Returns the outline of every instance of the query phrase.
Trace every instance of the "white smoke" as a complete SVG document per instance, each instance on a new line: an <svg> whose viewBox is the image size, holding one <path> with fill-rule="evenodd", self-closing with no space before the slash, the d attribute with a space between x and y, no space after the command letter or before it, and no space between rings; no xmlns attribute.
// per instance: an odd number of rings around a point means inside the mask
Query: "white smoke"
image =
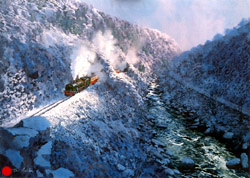
<svg viewBox="0 0 250 178"><path fill-rule="evenodd" d="M127 63L133 65L139 62L139 58L137 56L137 51L140 50L143 42L137 42L139 43L129 48L127 53L125 55L124 53L118 46L117 41L112 34L112 31L110 30L106 30L103 34L101 31L97 32L96 36L94 37L93 42L94 46L97 48L98 52L99 52L105 55L112 66L112 67L116 69L123 70L126 66Z"/></svg>
<svg viewBox="0 0 250 178"><path fill-rule="evenodd" d="M91 42L82 41L80 44L77 44L70 57L72 61L71 65L72 75L73 79L87 75L91 75L93 73L99 76L101 81L105 81L105 74L103 70L103 66L98 59L98 55L103 56L108 64L115 70L117 69L123 71L127 66L127 64L135 65L139 60L136 54L139 49L139 47L134 46L130 48L126 54L121 50L117 43L117 41L112 34L112 30L107 30L104 32L98 31Z"/></svg>
<svg viewBox="0 0 250 178"><path fill-rule="evenodd" d="M89 48L83 45L78 48L75 49L72 54L70 58L72 59L71 68L72 72L72 76L74 79L78 77L81 77L85 75L89 74L89 70L94 63L96 59L96 53L90 50L89 49Z"/></svg>
<svg viewBox="0 0 250 178"><path fill-rule="evenodd" d="M117 46L117 42L115 38L113 37L112 32L111 30L106 30L103 34L101 31L97 32L94 38L93 39L93 43L97 51L98 52L104 55L107 59L111 66L115 69L119 68L119 66L122 61L122 54L123 54L122 50L118 47Z"/></svg>
<svg viewBox="0 0 250 178"><path fill-rule="evenodd" d="M98 75L100 81L105 81L105 74L103 71L103 66L97 58L97 54L95 49L94 46L85 41L82 41L80 44L76 45L75 49L73 51L71 57L70 55L71 61L71 68L73 80L74 79L78 78L76 77L90 76L93 74Z"/></svg>
<svg viewBox="0 0 250 178"><path fill-rule="evenodd" d="M139 58L136 56L137 52L141 47L141 42L135 45L128 49L127 53L125 54L118 45L118 41L114 37L111 30L107 30L104 32L99 31L95 34L93 39L91 42L87 41L80 40L77 36L70 34L66 34L59 29L54 28L56 29L52 29L44 31L41 36L41 40L43 45L48 48L50 47L54 47L57 45L65 45L71 47L68 49L73 49L70 56L71 62L71 70L73 79L76 79L78 77L89 76L93 74L99 75L100 81L105 81L105 74L103 71L103 66L98 59L98 55L105 57L106 61L114 70L119 69L117 70L123 71L127 66L129 64L133 65L139 62Z"/></svg>
<svg viewBox="0 0 250 178"><path fill-rule="evenodd" d="M139 47L133 46L135 47L131 47L128 51L126 57L126 62L129 64L133 65L139 62L140 59L138 58L137 53L141 47L137 46Z"/></svg>

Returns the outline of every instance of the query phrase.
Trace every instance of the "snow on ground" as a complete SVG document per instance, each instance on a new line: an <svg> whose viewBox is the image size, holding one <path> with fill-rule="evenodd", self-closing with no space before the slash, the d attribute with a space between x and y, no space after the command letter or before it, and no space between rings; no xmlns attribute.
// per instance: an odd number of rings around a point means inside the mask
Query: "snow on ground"
<svg viewBox="0 0 250 178"><path fill-rule="evenodd" d="M145 123L146 109L145 100L146 90L149 84L155 76L155 71L159 72L179 51L175 41L165 34L158 31L139 27L105 14L83 3L63 0L55 1L12 1L2 0L0 4L0 37L2 45L0 47L0 97L2 107L0 111L0 125L10 127L18 123L18 128L24 135L19 136L13 129L12 133L17 135L18 148L7 145L1 149L4 158L7 148L15 149L20 152L23 163L19 160L15 165L22 168L32 168L31 177L42 176L59 176L65 173L70 177L73 172L75 177L125 177L151 174L156 174L159 168L147 148L151 143L150 138L151 134ZM73 80L76 76L91 75L92 71L101 79L94 85L79 93L45 113L37 116L25 119L51 103L63 101L65 97L63 93L65 85ZM37 136L28 134L26 127L39 132ZM7 134L11 144L13 135ZM24 118L22 128L19 121ZM45 148L47 143L51 143L51 147ZM120 70L119 74L115 73L116 68ZM50 123L50 133L47 128ZM142 126L146 127L143 132ZM1 130L5 134L5 129Z"/></svg>
<svg viewBox="0 0 250 178"><path fill-rule="evenodd" d="M166 96L170 105L180 109L179 114L188 113L180 106L192 103L186 107L202 116L195 108L206 105L206 98L200 102L200 97L181 86L180 88L172 78L166 78L165 74L177 71L167 71L163 75L162 70L167 67L174 56L178 54L179 50L174 40L158 31L139 27L100 12L95 9L77 1L52 0L46 1L15 1L1 0L0 5L0 38L1 42L0 51L0 100L1 104L0 121L1 126L13 126L25 117L30 115L47 105L64 99L63 92L65 85L73 80L77 76L90 75L94 71L100 78L99 82L38 117L33 117L23 120L23 127L9 128L10 145L5 145L0 150L10 161L15 167L20 168L27 166L34 166L35 173L31 176L60 176L64 174L77 177L128 177L139 176L143 177L159 175L159 168L166 168L164 176L175 174L169 167L170 159L168 155L162 154L164 145L154 139L149 139L154 134L146 123L148 119L145 101L146 90L148 86L156 76L163 76L163 84L166 88ZM209 50L203 51L203 47L195 49L188 53L184 53L178 60L180 65L173 65L181 76L192 76L186 81L193 83L195 89L197 83L209 89L211 82L217 81L211 76L202 80L197 81L197 76L211 67L198 63L191 65L203 55L205 60L211 54L212 58L213 50L222 43L221 38L217 42L204 44ZM209 133L215 130L231 132L232 126L238 122L230 112L225 114L225 120L222 112L214 112L219 110L223 111L224 107L220 105L217 109L212 109L208 106L204 107L208 117L204 118ZM224 41L222 47L232 48L247 44L250 32L243 29L240 33L235 33ZM249 83L240 81L240 85L233 85L228 91L228 96L232 96L240 103L238 96L248 101L249 97L236 91L245 91ZM249 147L249 134L243 133L244 146L245 150ZM186 58L190 58L191 70L186 70ZM221 94L217 85L210 90L215 94ZM217 67L230 76L232 75L222 67ZM242 125L247 127L248 121L243 118ZM248 45L245 49L237 48L238 52L247 51ZM121 69L121 74L115 73L115 69ZM243 104L243 108L249 107L247 102ZM230 57L231 53L225 52L226 57ZM228 138L239 136L235 133ZM244 76L248 71L246 66ZM197 123L202 124L200 118ZM221 72L215 69L216 74ZM244 62L238 64L245 66ZM246 161L244 156L244 168ZM184 90L188 96L183 94ZM241 41L242 33L244 37ZM4 133L5 129L0 129Z"/></svg>
<svg viewBox="0 0 250 178"><path fill-rule="evenodd" d="M135 103L133 103L136 98L132 98L135 87L127 81L125 84L118 81L116 85L114 85L120 93L113 93L110 89L103 87L100 83L90 87L61 104L55 108L44 114L42 116L49 120L51 124L51 136L54 141L53 149L59 148L55 141L62 142L72 150L70 156L64 155L67 157L61 162L55 162L53 166L74 161L74 165L70 166L71 170L75 166L85 173L87 175L91 174L98 175L101 173L97 170L92 172L86 172L86 167L91 167L98 162L105 164L104 169L105 174L111 176L111 173L114 174L119 177L119 173L112 167L119 163L133 170L135 170L142 163L137 164L135 160L138 159L146 159L146 155L137 140L140 136L135 124L142 118L138 117ZM95 169L102 169L97 164ZM54 150L52 155L59 153ZM124 88L122 92L119 89L120 87ZM93 158L99 161L91 161ZM61 154L63 148L59 150ZM54 161L58 161L56 157ZM83 149L85 150L83 154Z"/></svg>
<svg viewBox="0 0 250 178"><path fill-rule="evenodd" d="M7 150L6 151L6 155L14 166L17 168L21 168L21 163L23 162L23 158L21 157L20 152L15 150L9 149Z"/></svg>
<svg viewBox="0 0 250 178"><path fill-rule="evenodd" d="M54 171L52 171L52 173L54 177L55 178L63 178L61 177L67 178L74 177L74 174L70 171L66 169L62 168L60 168Z"/></svg>
<svg viewBox="0 0 250 178"><path fill-rule="evenodd" d="M249 78L250 74L249 63L249 41L248 37L250 32L250 20L243 20L238 26L231 30L228 30L225 36L217 36L213 41L209 41L204 45L198 46L189 51L183 53L172 60L164 73L159 74L159 80L162 86L165 86L163 98L171 109L187 118L190 128L196 129L203 132L208 135L212 135L228 144L230 148L240 155L240 153L246 153L249 157L250 140L248 136L250 131L250 121L249 119L250 107L249 103L250 97L248 90L250 86Z"/></svg>
<svg viewBox="0 0 250 178"><path fill-rule="evenodd" d="M158 65L163 65L175 55L179 51L175 41L165 34L160 33L159 31L141 28L105 14L83 3L75 1L40 1L36 0L32 1L12 1L2 0L0 8L0 16L1 20L0 29L0 37L1 41L0 52L1 61L0 62L0 101L2 105L0 112L0 124L3 126L10 126L22 119L24 115L33 110L63 98L63 90L66 84L73 80L76 76L89 75L94 72L100 77L100 81L106 81L106 76L103 65L109 65L111 70L118 69L122 70L128 65L135 68L134 72L138 72L138 77L146 79L152 77L152 69ZM98 59L104 55L105 57L104 63Z"/></svg>

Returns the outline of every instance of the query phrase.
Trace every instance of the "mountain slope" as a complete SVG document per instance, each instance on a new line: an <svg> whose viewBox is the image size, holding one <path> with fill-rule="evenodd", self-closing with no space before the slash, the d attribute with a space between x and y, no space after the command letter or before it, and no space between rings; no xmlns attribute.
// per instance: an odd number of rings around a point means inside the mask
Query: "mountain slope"
<svg viewBox="0 0 250 178"><path fill-rule="evenodd" d="M249 118L250 110L250 97L249 93L250 83L249 79L250 77L250 24L248 19L240 23L240 25L232 30L228 30L225 36L217 35L213 40L184 53L172 60L171 64L168 69L161 77L162 84L166 87L164 97L169 105L188 117L190 110L197 114L199 126L207 134L213 134L218 138L222 137L225 141L227 133L234 133L230 142L234 144L234 149L246 151L250 144L249 126L250 122ZM194 129L198 126L192 126Z"/></svg>
<svg viewBox="0 0 250 178"><path fill-rule="evenodd" d="M170 37L155 30L145 29L106 15L87 5L76 1L42 1L38 0L26 1L12 1L2 0L0 4L0 37L1 41L0 52L1 75L0 90L0 102L2 107L0 111L1 131L0 158L8 161L0 163L2 167L7 163L18 169L19 176L42 177L48 177L63 172L76 177L126 177L155 175L164 176L164 167L159 168L155 154L159 156L158 142L152 146L152 134L147 123L145 95L149 84L162 67L179 52L177 45ZM33 117L19 121L47 105L56 101L64 99L63 92L65 85L70 82L78 76L91 75L93 72L101 78L96 84L77 94L41 116ZM43 130L34 130L44 123L48 126ZM31 173L22 172L22 169L32 169ZM18 159L14 159L11 153L15 153ZM122 70L119 74L115 73L115 69ZM14 126L14 128L4 128Z"/></svg>
<svg viewBox="0 0 250 178"><path fill-rule="evenodd" d="M198 47L189 52L182 54L176 61L180 60L175 68L175 72L177 73L188 82L192 83L195 86L200 87L206 90L211 95L215 97L222 97L226 100L241 106L244 108L250 108L250 96L247 90L250 86L250 80L249 82L250 74L249 72L250 68L250 53L249 55L250 47L250 37L249 33L250 29L250 22L245 22L245 25L242 21L243 25L235 29L227 32L227 34L224 38L218 36L216 40L211 42L207 42L203 47Z"/></svg>
<svg viewBox="0 0 250 178"><path fill-rule="evenodd" d="M90 7L83 3L62 1L34 1L10 2L6 0L1 1L0 12L1 16L0 33L1 44L0 48L1 68L0 91L2 107L1 112L1 122L7 122L18 116L22 115L35 107L46 104L51 101L61 98L65 84L73 80L76 75L90 75L92 71L101 76L101 81L105 81L107 73L103 69L103 65L107 64L112 69L124 69L126 63L135 67L135 75L145 80L152 77L152 66L159 64L163 60L172 58L176 53L178 49L174 41L166 35L154 30L144 29L104 14ZM143 72L139 72L137 68L140 68ZM101 62L100 58L105 58Z"/></svg>

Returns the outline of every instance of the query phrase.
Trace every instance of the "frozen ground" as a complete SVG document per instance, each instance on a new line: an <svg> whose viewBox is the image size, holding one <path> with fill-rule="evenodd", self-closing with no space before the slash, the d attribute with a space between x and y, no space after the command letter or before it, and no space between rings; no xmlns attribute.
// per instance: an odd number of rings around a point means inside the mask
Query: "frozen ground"
<svg viewBox="0 0 250 178"><path fill-rule="evenodd" d="M196 47L189 51L183 53L179 56L173 59L166 72L160 74L159 81L164 88L165 92L163 97L170 108L187 118L191 128L201 131L208 135L212 135L224 142L236 153L239 158L241 154L249 154L250 146L250 107L249 103L250 97L248 90L250 87L249 77L250 77L249 67L250 65L249 46L250 24L249 20L243 20L238 26L231 30L228 30L225 36L217 35L213 41L208 41L205 45ZM189 114L193 112L197 114L193 116Z"/></svg>
<svg viewBox="0 0 250 178"><path fill-rule="evenodd" d="M18 177L29 173L31 177L37 176L44 177L52 176L59 177L63 174L68 176L83 177L135 177L174 176L178 177L179 173L171 167L170 156L162 143L152 138L156 133L151 128L155 119L148 115L145 98L148 86L156 76L165 89L164 97L168 106L178 110L178 114L196 113L199 117L197 122L200 127L206 125L207 133L216 130L221 131L225 138L240 136L243 141L241 146L245 153L249 147L249 118L227 108L212 101L208 104L207 100L179 84L167 74L177 74L197 88L202 87L215 95L221 92L213 84L219 85L219 81L232 77L234 82L229 83L224 99L241 104L242 108L248 109L249 94L245 92L248 86L249 63L248 59L249 35L249 23L243 23L241 29L229 37L220 37L216 42L211 42L184 54L177 59L173 69L168 68L170 61L180 52L175 41L165 34L155 30L142 28L102 13L84 3L63 0L55 1L42 1L34 0L15 1L1 0L0 5L0 38L1 42L0 51L0 98L1 108L0 112L1 136L0 158L6 162L1 161L1 165L6 163L17 168L31 168L33 173L17 172ZM65 84L80 76L89 75L96 73L100 78L97 84L72 97L51 110L38 117L23 119L31 114L51 103L65 99L63 92ZM212 68L216 75L203 75L210 65L202 65L202 59L211 61L220 54L228 62L227 68L233 65L239 57L236 73L243 67L244 72L236 75L223 69L224 63L217 65L216 61ZM220 71L224 71L227 75L220 77ZM246 155L243 154L242 159L246 165ZM15 128L7 129L2 127L11 127L18 123ZM119 74L115 73L115 69L122 70ZM223 51L225 46L231 53ZM218 45L222 52L217 52ZM241 122L241 127L234 127ZM226 82L222 82L223 87ZM193 65L194 60L197 64Z"/></svg>
<svg viewBox="0 0 250 178"><path fill-rule="evenodd" d="M177 45L170 37L155 30L144 29L104 14L85 4L74 1L17 1L9 1L5 0L1 1L0 12L0 36L1 42L0 51L1 63L0 94L0 100L2 107L0 111L1 121L1 125L6 125L31 110L62 98L65 84L71 81L77 76L89 75L93 72L99 76L101 82L105 83L107 76L107 69L111 70L118 69L123 70L128 65L135 69L134 72L132 81L136 82L137 78L143 79L144 84L153 75L152 71L154 67L162 64L173 57L178 51ZM141 86L137 89L141 91Z"/></svg>
<svg viewBox="0 0 250 178"><path fill-rule="evenodd" d="M12 1L2 0L0 4L0 37L1 41L0 52L1 63L0 96L1 108L0 112L1 122L1 159L9 161L0 164L8 164L15 167L20 168L16 176L28 174L32 177L36 176L45 177L52 176L57 177L61 174L79 177L128 177L166 174L163 167L159 168L153 155L157 153L151 142L152 133L146 123L146 114L145 96L148 85L155 76L154 72L162 67L179 52L177 45L173 39L155 30L145 29L106 15L85 4L74 1ZM72 97L51 110L38 117L23 119L41 108L56 101L64 99L63 92L65 84L71 81L77 76L90 75L96 73L100 79L97 84ZM40 130L32 125L38 125L50 122L50 127L46 126L46 130ZM18 132L6 130L2 127L11 127L18 123ZM11 151L20 158L16 160L10 156ZM30 172L21 172L25 168L33 170ZM115 73L115 69L122 70L119 74ZM34 135L27 134L31 128ZM38 123L33 123L34 118Z"/></svg>

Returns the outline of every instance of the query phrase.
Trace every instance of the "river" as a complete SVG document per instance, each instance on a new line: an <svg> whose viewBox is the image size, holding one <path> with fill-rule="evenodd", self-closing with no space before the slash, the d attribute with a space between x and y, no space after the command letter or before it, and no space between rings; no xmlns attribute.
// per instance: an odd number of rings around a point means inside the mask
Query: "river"
<svg viewBox="0 0 250 178"><path fill-rule="evenodd" d="M228 150L225 145L221 143L214 138L197 131L190 130L186 125L183 117L172 113L164 102L161 98L162 92L161 87L155 83L152 83L149 88L147 97L149 102L148 107L150 113L157 120L158 124L163 124L169 126L164 129L155 128L157 132L156 138L164 143L169 151L173 153L172 160L173 160L172 165L177 168L180 164L183 157L188 157L195 161L195 170L182 172L182 174L180 177L188 178L192 177L209 178L242 178L250 176L245 172L238 170L231 170L226 167L227 160L235 157L233 153Z"/></svg>

